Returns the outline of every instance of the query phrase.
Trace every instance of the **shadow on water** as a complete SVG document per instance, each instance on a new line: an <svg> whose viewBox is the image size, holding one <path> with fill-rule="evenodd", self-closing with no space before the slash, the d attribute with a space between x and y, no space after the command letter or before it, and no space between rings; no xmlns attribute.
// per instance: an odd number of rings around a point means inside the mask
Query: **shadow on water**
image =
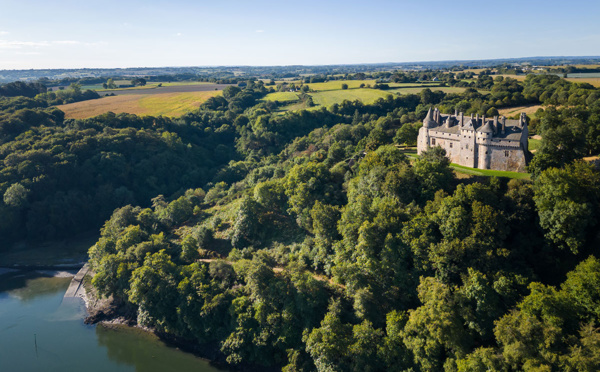
<svg viewBox="0 0 600 372"><path fill-rule="evenodd" d="M47 295L52 295L65 290L65 285L70 282L71 278L67 277L60 278L54 277L51 273L34 271L18 271L0 275L0 296L9 296L17 298L21 301L25 302L33 300L40 296Z"/></svg>
<svg viewBox="0 0 600 372"><path fill-rule="evenodd" d="M139 329L123 326L114 326L106 327L98 324L96 331L98 345L107 349L108 358L120 364L126 364L134 366L136 371L155 372L171 370L176 371L182 371L215 372L220 370L211 365L206 361L191 354L182 352L176 348L166 346L157 336Z"/></svg>

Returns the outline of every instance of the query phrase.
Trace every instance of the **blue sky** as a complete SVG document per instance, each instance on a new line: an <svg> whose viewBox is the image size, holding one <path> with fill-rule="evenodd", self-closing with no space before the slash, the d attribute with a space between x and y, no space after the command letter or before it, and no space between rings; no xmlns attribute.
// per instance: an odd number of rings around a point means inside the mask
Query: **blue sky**
<svg viewBox="0 0 600 372"><path fill-rule="evenodd" d="M425 61L437 60L569 55L600 55L600 0L545 1L538 0L470 1L407 1L403 0L321 1L202 0L140 1L134 0L64 1L0 0L0 69L172 66L332 64Z"/></svg>

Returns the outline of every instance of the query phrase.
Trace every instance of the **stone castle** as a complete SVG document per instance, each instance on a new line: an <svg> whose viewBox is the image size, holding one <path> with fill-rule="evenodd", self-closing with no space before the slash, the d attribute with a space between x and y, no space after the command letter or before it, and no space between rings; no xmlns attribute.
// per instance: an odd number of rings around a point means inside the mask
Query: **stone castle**
<svg viewBox="0 0 600 372"><path fill-rule="evenodd" d="M440 146L445 150L452 163L474 168L522 172L526 172L526 155L528 151L528 130L526 117L523 112L518 120L507 120L503 115L500 119L496 116L491 119L477 116L464 117L462 112L451 115L441 114L437 108L433 110L430 108L419 132L417 145L418 155L431 147Z"/></svg>

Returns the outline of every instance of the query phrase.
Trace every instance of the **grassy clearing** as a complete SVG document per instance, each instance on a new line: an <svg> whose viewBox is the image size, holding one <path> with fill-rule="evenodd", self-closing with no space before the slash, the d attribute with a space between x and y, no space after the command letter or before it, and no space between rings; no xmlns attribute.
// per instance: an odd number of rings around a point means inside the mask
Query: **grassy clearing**
<svg viewBox="0 0 600 372"><path fill-rule="evenodd" d="M530 179L530 173L524 173L505 171L492 170L472 168L452 163L450 167L455 171L461 173L478 176L501 177L509 178L514 179Z"/></svg>
<svg viewBox="0 0 600 372"><path fill-rule="evenodd" d="M292 92L274 92L276 93L271 93L267 94L264 98L264 100L269 101L291 102L299 100L298 95L300 93Z"/></svg>
<svg viewBox="0 0 600 372"><path fill-rule="evenodd" d="M201 91L199 92L151 94L137 94L113 96L58 106L58 108L65 112L66 118L80 119L92 117L108 112L158 116L160 115L173 117L180 116L185 113L198 108L200 104L209 98L221 94L221 91Z"/></svg>
<svg viewBox="0 0 600 372"><path fill-rule="evenodd" d="M529 138L528 141L528 147L529 151L534 151L538 150L541 146L542 142L540 139Z"/></svg>

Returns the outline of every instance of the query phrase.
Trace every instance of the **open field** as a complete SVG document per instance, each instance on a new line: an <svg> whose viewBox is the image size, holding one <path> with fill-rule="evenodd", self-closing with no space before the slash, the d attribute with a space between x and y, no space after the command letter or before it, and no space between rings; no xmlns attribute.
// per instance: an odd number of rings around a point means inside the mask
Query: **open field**
<svg viewBox="0 0 600 372"><path fill-rule="evenodd" d="M505 74L501 74L499 75L492 75L493 79L494 78L497 76L501 76L505 78L510 78L515 79L519 81L523 81L525 80L527 75L517 75Z"/></svg>
<svg viewBox="0 0 600 372"><path fill-rule="evenodd" d="M203 92L212 91L220 91L230 85L226 84L200 83L186 84L170 83L163 83L163 86L159 87L147 87L149 86L124 89L97 91L101 95L110 94L125 95L132 94L136 95L141 94L152 94L175 93Z"/></svg>
<svg viewBox="0 0 600 372"><path fill-rule="evenodd" d="M569 77L564 80L566 80L575 83L588 83L596 87L600 87L600 77L584 77L578 78L580 77L574 78Z"/></svg>
<svg viewBox="0 0 600 372"><path fill-rule="evenodd" d="M293 92L277 92L273 93L270 93L266 95L263 99L267 101L271 101L290 102L299 100L298 95L300 93Z"/></svg>
<svg viewBox="0 0 600 372"><path fill-rule="evenodd" d="M57 106L60 109L65 112L66 118L80 119L92 117L103 114L107 112L136 114L136 115L167 116L174 117L179 116L187 112L198 108L198 106L209 98L221 94L221 91L216 91L185 92L181 92L154 94L126 94L85 101Z"/></svg>
<svg viewBox="0 0 600 372"><path fill-rule="evenodd" d="M595 74L589 73L583 73L581 74L569 74L569 77L564 80L566 80L575 83L588 83L596 87L600 87L600 74L594 73ZM502 76L506 78L512 78L520 81L524 81L527 75L510 75L505 74L501 75L492 75L495 76ZM577 77L572 77L572 75L577 75Z"/></svg>
<svg viewBox="0 0 600 372"><path fill-rule="evenodd" d="M533 105L531 106L524 106L505 108L498 110L501 116L502 115L507 116L507 117L519 114L524 111L528 116L535 116L536 111L544 106L540 105Z"/></svg>
<svg viewBox="0 0 600 372"><path fill-rule="evenodd" d="M345 100L351 100L349 101L359 100L365 104L371 104L380 98L384 98L391 94L389 91L385 91L373 89L364 88L362 89L340 90L319 92L311 94L313 98L313 102L317 105L328 107L336 103L341 103Z"/></svg>
<svg viewBox="0 0 600 372"><path fill-rule="evenodd" d="M209 82L187 81L180 81L170 82L166 81L164 82L149 82L143 86L139 86L123 88L109 89L104 89L103 85L102 83L90 85L86 85L82 86L82 90L88 89L95 90L100 93L109 91L110 92L145 89L149 89L160 88L157 86L161 85L161 87L182 86L209 85L217 85ZM130 80L120 80L115 82L115 84L120 85L126 85L130 84Z"/></svg>
<svg viewBox="0 0 600 372"><path fill-rule="evenodd" d="M390 89L384 92L392 93L407 94L419 94L423 89L428 88L433 91L437 91L439 90L445 93L460 93L464 92L466 88L458 87L427 87L425 86L423 87L400 88L394 89Z"/></svg>
<svg viewBox="0 0 600 372"><path fill-rule="evenodd" d="M523 173L506 171L502 171L483 169L471 168L453 163L449 166L456 172L471 175L477 176L500 177L510 178L515 179L530 179L530 173Z"/></svg>
<svg viewBox="0 0 600 372"><path fill-rule="evenodd" d="M312 90L317 91L341 90L342 84L347 84L349 89L359 89L361 84L373 86L377 83L376 80L371 79L369 80L337 80L320 83L307 84ZM440 83L384 83L392 87L417 87L421 86L425 87L430 86L438 86Z"/></svg>
<svg viewBox="0 0 600 372"><path fill-rule="evenodd" d="M385 98L389 95L400 94L418 94L428 86L415 87L415 84L405 84L401 87L387 90L381 90L368 88L334 89L327 90L323 89L319 91L307 93L311 96L316 106L308 109L315 109L319 107L329 107L335 103L339 104L346 100L352 101L358 100L366 104L371 104L380 98ZM277 92L268 94L263 100L286 102L290 104L282 108L281 111L293 111L307 108L302 102L297 102L299 93L295 92ZM440 90L446 93L462 93L467 88L453 87L429 87L433 90ZM332 87L331 82L327 83L318 83L320 84L331 84L330 85L321 85L319 88ZM354 81L360 84L362 81Z"/></svg>

